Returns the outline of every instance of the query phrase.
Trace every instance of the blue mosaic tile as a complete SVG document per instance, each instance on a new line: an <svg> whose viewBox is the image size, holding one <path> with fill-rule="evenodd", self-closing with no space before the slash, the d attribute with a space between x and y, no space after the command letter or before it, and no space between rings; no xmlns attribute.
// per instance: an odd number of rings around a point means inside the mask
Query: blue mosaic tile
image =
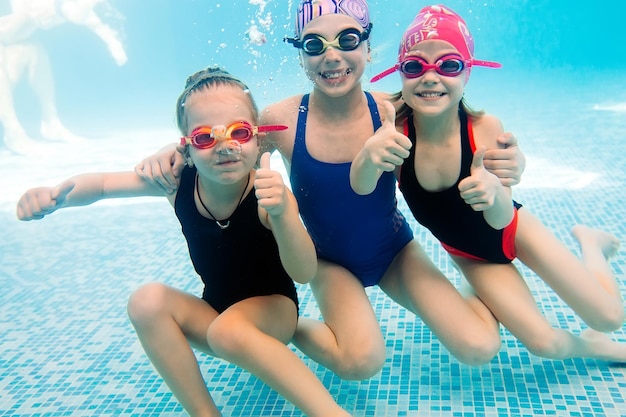
<svg viewBox="0 0 626 417"><path fill-rule="evenodd" d="M40 222L20 223L14 219L13 209L0 211L0 287L0 416L182 416L186 415L148 361L125 314L128 295L144 282L158 280L199 295L200 283L191 266L178 223L167 204L159 202L140 203L115 206L101 205L59 212ZM387 362L379 374L367 381L345 381L300 354L341 405L357 416L447 416L593 416L626 417L626 366L585 359L551 361L533 356L504 329L502 351L488 364L475 368L458 363L419 320L389 300L386 295L376 288L367 290L386 338ZM563 144L590 116L571 121L570 131L543 130L513 119L512 130L527 133L523 147L532 169L532 162L553 155L560 167L574 167L599 174L590 186L563 189L543 187L528 173L531 185L514 189L515 197L534 212L575 253L578 249L568 230L578 222L610 231L624 241L626 237L625 195L626 159L616 137L623 141L626 128L623 117L612 119L615 125L594 135L576 135L576 145L563 152ZM201 368L213 397L226 416L300 416L300 412L250 374L222 361L199 354ZM584 324L528 269L518 264L541 308L553 324L577 332L584 330ZM417 238L438 266L458 285L460 279L437 242L423 228L412 222ZM299 286L302 315L319 318L319 312L308 286ZM623 248L610 264L625 285L626 261ZM616 340L626 343L625 328L613 333ZM546 120L534 123L545 127L551 124ZM555 117L549 111L544 118Z"/></svg>

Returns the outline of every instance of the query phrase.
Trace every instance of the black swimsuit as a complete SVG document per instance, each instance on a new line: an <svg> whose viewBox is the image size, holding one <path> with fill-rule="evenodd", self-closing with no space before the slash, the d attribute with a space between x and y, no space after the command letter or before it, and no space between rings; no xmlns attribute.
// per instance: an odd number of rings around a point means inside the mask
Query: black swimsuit
<svg viewBox="0 0 626 417"><path fill-rule="evenodd" d="M236 302L255 296L281 294L291 299L298 306L297 292L294 283L282 266L276 241L271 231L260 222L258 214L258 204L254 192L249 192L230 218L230 226L222 230L214 221L203 216L198 212L194 199L196 168L184 167L175 202L175 212L181 224L183 233L186 238L190 256L196 271L205 285L202 298L220 313Z"/></svg>
<svg viewBox="0 0 626 417"><path fill-rule="evenodd" d="M470 175L470 169L475 149L471 120L460 108L459 113L461 124L461 167L458 179L452 186L444 190L433 192L426 190L420 185L415 172L415 130L412 122L412 115L408 116L405 125L405 133L413 143L409 156L402 165L399 186L408 205L417 221L430 230L448 252L455 255L477 260L483 260L495 263L510 263L515 257L515 235L517 224L517 209L522 206L514 201L514 218L504 229L498 230L491 227L485 220L482 212L474 211L460 196L458 185L461 180Z"/></svg>

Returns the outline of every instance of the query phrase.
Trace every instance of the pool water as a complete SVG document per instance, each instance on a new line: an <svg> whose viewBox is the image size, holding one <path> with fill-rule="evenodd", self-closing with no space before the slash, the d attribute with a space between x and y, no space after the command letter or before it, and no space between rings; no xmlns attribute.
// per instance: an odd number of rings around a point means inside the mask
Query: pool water
<svg viewBox="0 0 626 417"><path fill-rule="evenodd" d="M0 416L181 416L186 415L145 356L125 312L129 293L145 282L158 280L199 295L202 284L193 270L178 221L167 201L153 198L100 202L89 207L62 210L39 222L17 222L14 203L29 186L52 185L77 172L131 169L135 163L175 139L173 108L186 74L224 59L233 73L250 76L260 106L282 97L284 92L309 89L291 51L279 40L289 32L291 2L234 2L223 4L192 1L153 3L142 0L126 3L112 1L107 15L124 31L129 63L117 67L96 39L86 38L73 52L56 44L76 38L81 32L69 25L54 29L46 40L55 75L58 110L66 125L88 139L81 144L47 143L37 137L36 111L23 116L25 127L47 151L36 157L18 155L0 146L0 288ZM515 132L528 163L521 185L514 187L514 196L544 222L575 253L579 251L569 229L578 222L610 232L626 241L625 193L626 81L624 59L594 51L593 38L609 50L620 35L613 25L603 29L606 38L587 27L580 35L580 49L563 50L561 45L586 13L602 15L602 20L588 19L591 26L615 19L609 3L602 10L582 2L578 10L568 10L570 2L451 2L447 4L471 18L480 58L503 61L503 70L474 70L466 96L473 105L501 117L506 129ZM553 361L533 356L503 328L503 349L489 364L475 368L456 361L417 317L394 304L375 287L368 291L387 342L387 362L379 374L366 381L343 381L323 367L302 356L341 405L356 416L626 416L626 365L585 359ZM221 360L197 354L208 388L225 416L297 416L301 413L252 375ZM391 28L373 42L378 54L369 71L374 74L393 60L396 44L389 32L398 36L407 23L420 6L401 0L392 14L382 1L371 3L375 26ZM579 333L586 325L530 271L518 264L544 313L554 325ZM415 235L441 270L457 285L460 278L433 237L413 221ZM272 10L274 24L257 28L266 34L266 44L251 44L245 29ZM298 285L302 316L319 317L319 311L307 286ZM623 248L610 262L623 288L626 283L626 263ZM25 93L16 100L18 109L27 109L33 95ZM396 90L400 80L390 76L378 89ZM613 333L614 339L626 344L626 329ZM575 66L578 54L586 53L583 68ZM272 164L280 169L280 159L274 154ZM613 65L599 66L608 55ZM492 30L503 35L495 42ZM517 46L536 47L533 53ZM402 200L401 209L411 218Z"/></svg>

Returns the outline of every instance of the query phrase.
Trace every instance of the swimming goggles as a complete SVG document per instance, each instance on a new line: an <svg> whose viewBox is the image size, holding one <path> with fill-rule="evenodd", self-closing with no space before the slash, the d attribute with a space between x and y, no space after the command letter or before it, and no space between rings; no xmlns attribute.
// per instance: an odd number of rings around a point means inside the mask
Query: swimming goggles
<svg viewBox="0 0 626 417"><path fill-rule="evenodd" d="M290 38L286 37L282 40L291 44L295 47L304 51L307 55L316 56L323 54L327 48L331 46L342 51L351 51L357 49L361 43L368 39L371 31L372 25L370 24L365 31L362 32L355 28L349 28L342 31L336 36L334 40L330 42L318 34L308 34L301 40L297 38Z"/></svg>
<svg viewBox="0 0 626 417"><path fill-rule="evenodd" d="M473 66L482 66L496 68L500 68L501 64L495 62L474 60L464 60L460 55L454 54L450 54L439 58L434 64L430 64L423 58L416 56L408 56L403 61L373 77L370 81L375 82L392 73L399 70L403 73L405 77L411 79L420 77L425 74L428 70L434 69L440 75L451 77L455 77L461 74L464 70Z"/></svg>
<svg viewBox="0 0 626 417"><path fill-rule="evenodd" d="M227 126L221 125L217 125L212 127L208 126L202 126L194 129L190 135L181 137L180 142L181 145L189 144L199 149L208 149L214 147L219 140L233 140L243 144L247 142L258 133L285 130L289 127L281 125L254 126L245 121L238 121Z"/></svg>

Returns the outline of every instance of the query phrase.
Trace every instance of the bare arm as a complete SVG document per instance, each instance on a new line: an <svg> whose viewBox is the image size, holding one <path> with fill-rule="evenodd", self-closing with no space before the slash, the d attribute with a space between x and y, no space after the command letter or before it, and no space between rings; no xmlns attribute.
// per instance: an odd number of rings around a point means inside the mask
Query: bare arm
<svg viewBox="0 0 626 417"><path fill-rule="evenodd" d="M172 143L163 147L154 154L147 157L135 166L135 173L147 182L169 194L173 193L178 187L179 178L185 165L185 159L182 153L184 148L174 143Z"/></svg>
<svg viewBox="0 0 626 417"><path fill-rule="evenodd" d="M17 217L21 220L37 220L62 208L88 205L102 199L144 196L164 196L163 192L144 181L133 172L101 173L95 173L83 174L72 177L53 187L36 187L25 192L20 198L17 204Z"/></svg>
<svg viewBox="0 0 626 417"><path fill-rule="evenodd" d="M122 42L118 33L111 27L103 22L96 13L95 8L98 3L105 2L104 0L75 0L62 2L61 7L61 11L64 17L69 21L75 24L85 26L100 38L107 46L112 56L118 65L124 65L127 61L127 56Z"/></svg>
<svg viewBox="0 0 626 417"><path fill-rule="evenodd" d="M497 140L502 134L503 128L499 119L490 115L485 115L474 122L474 135L477 149L474 154L469 176L460 181L459 186L460 196L476 211L482 211L485 219L490 226L498 230L508 226L513 216L513 208L510 188L502 184L502 180L493 173L488 171L485 166L484 160L489 149L497 149L505 146Z"/></svg>
<svg viewBox="0 0 626 417"><path fill-rule="evenodd" d="M357 194L365 195L373 192L381 175L385 172L393 171L404 162L404 159L409 156L409 150L412 145L409 139L397 131L395 124L395 110L392 104L384 100L383 105L385 109L385 119L381 127L376 131L374 135L367 140L363 148L357 155L351 164L350 175L350 182L353 189Z"/></svg>
<svg viewBox="0 0 626 417"><path fill-rule="evenodd" d="M265 224L272 230L278 246L281 260L284 267L293 280L302 283L307 283L315 276L317 269L317 257L314 245L300 218L296 199L283 182L281 173L270 169L270 153L264 153L260 160L260 167L257 171L254 183L256 196L258 200L260 215Z"/></svg>
<svg viewBox="0 0 626 417"><path fill-rule="evenodd" d="M261 147L261 156L265 152L269 152L278 151L282 158L286 169L289 174L290 171L291 159L293 151L297 126L298 117L300 113L299 108L302 97L302 95L297 95L285 99L273 104L269 105L260 112L260 125L284 125L288 126L288 130L269 132L264 136L259 135L259 140Z"/></svg>

